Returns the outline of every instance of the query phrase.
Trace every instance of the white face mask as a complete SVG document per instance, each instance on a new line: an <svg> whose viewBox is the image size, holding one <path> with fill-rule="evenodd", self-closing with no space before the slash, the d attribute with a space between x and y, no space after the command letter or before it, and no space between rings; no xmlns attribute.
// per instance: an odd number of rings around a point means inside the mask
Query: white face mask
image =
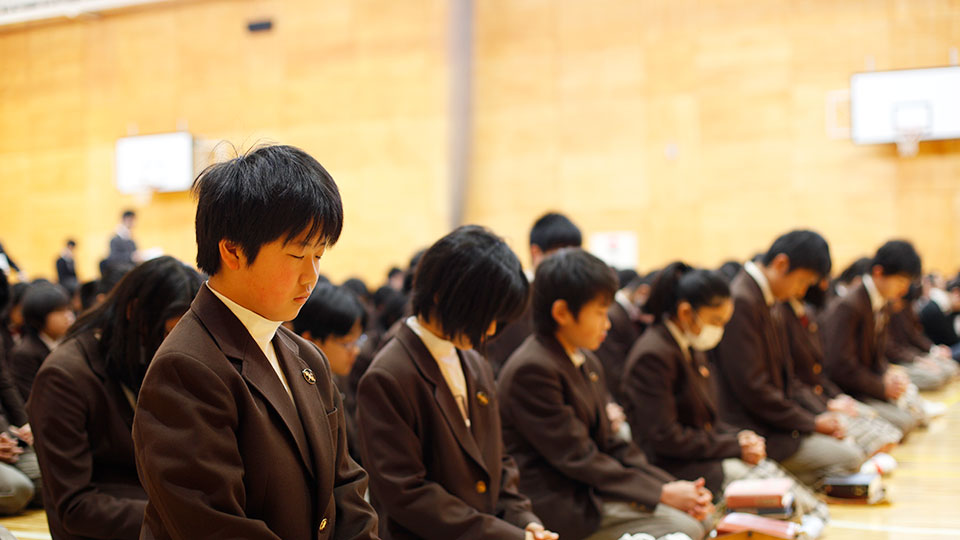
<svg viewBox="0 0 960 540"><path fill-rule="evenodd" d="M724 332L723 326L704 324L699 335L694 335L687 332L687 339L693 349L700 351L707 351L716 347L722 339Z"/></svg>

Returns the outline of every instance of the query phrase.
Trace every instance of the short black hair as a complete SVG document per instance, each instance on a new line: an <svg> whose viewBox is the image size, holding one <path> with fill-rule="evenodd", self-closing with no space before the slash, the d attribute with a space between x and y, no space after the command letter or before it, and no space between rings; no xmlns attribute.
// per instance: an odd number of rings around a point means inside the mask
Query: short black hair
<svg viewBox="0 0 960 540"><path fill-rule="evenodd" d="M901 275L916 279L922 274L922 264L920 256L910 242L903 240L891 240L882 245L877 251L873 261L873 266L880 266L884 275Z"/></svg>
<svg viewBox="0 0 960 540"><path fill-rule="evenodd" d="M408 296L390 287L386 286L377 291L379 294L375 296L376 317L374 321L376 328L385 333L397 321L410 311L408 309L409 301Z"/></svg>
<svg viewBox="0 0 960 540"><path fill-rule="evenodd" d="M12 295L10 284L5 272L0 271L0 324L4 323L7 315L6 310L11 299Z"/></svg>
<svg viewBox="0 0 960 540"><path fill-rule="evenodd" d="M79 291L82 311L85 311L93 307L96 302L97 295L99 294L99 286L100 288L99 280L92 280L84 283L80 286Z"/></svg>
<svg viewBox="0 0 960 540"><path fill-rule="evenodd" d="M287 243L306 231L308 241L319 240L332 247L340 237L343 221L343 209L338 187L324 167L304 151L294 147L278 145L261 147L234 159L210 166L199 175L193 188L198 201L196 216L197 266L208 275L214 275L221 269L219 243L223 238L237 243L250 264L254 262L262 245L282 238Z"/></svg>
<svg viewBox="0 0 960 540"><path fill-rule="evenodd" d="M524 311L529 293L529 285L518 258L502 239L483 227L470 225L459 227L436 242L420 258L413 281L412 302L413 314L439 324L445 335L449 337L465 336L475 348L482 348L488 328L496 321L500 326L519 317Z"/></svg>
<svg viewBox="0 0 960 540"><path fill-rule="evenodd" d="M873 265L873 258L867 257L860 257L843 270L836 280L842 283L847 284L851 283L854 279L870 272Z"/></svg>
<svg viewBox="0 0 960 540"><path fill-rule="evenodd" d="M398 267L395 266L390 268L387 275L388 279L392 279L394 276L398 275L403 274L403 270L402 270Z"/></svg>
<svg viewBox="0 0 960 540"><path fill-rule="evenodd" d="M22 307L25 329L35 335L41 332L45 326L47 316L52 312L71 307L71 299L66 290L61 286L47 281L31 283L23 296Z"/></svg>
<svg viewBox="0 0 960 540"><path fill-rule="evenodd" d="M656 321L662 320L665 315L670 316L676 315L678 305L686 300L695 310L701 307L715 307L731 297L730 287L724 276L717 271L702 269L695 269L684 263L678 261L668 265L659 273L651 287L651 292L643 310L654 316Z"/></svg>
<svg viewBox="0 0 960 540"><path fill-rule="evenodd" d="M127 209L129 210L125 210L122 214L122 219L134 218L136 217L136 213L132 210Z"/></svg>
<svg viewBox="0 0 960 540"><path fill-rule="evenodd" d="M66 242L66 246L71 248L76 246L76 241L73 239L68 239Z"/></svg>
<svg viewBox="0 0 960 540"><path fill-rule="evenodd" d="M349 334L355 324L359 321L362 327L366 325L366 312L355 293L343 287L338 287L331 284L323 284L317 286L293 322L295 333L302 335L308 331L314 339L324 340L331 336L344 336Z"/></svg>
<svg viewBox="0 0 960 540"><path fill-rule="evenodd" d="M341 286L350 291L358 298L365 301L370 300L370 293L366 284L362 279L355 277L346 280Z"/></svg>
<svg viewBox="0 0 960 540"><path fill-rule="evenodd" d="M729 283L738 275L743 268L743 265L738 261L732 260L728 260L719 267L718 271L723 278Z"/></svg>
<svg viewBox="0 0 960 540"><path fill-rule="evenodd" d="M790 260L789 271L803 269L811 271L822 277L829 276L832 265L829 247L825 239L818 233L808 230L794 230L777 238L762 259L764 265L770 265L778 254L785 254Z"/></svg>
<svg viewBox="0 0 960 540"><path fill-rule="evenodd" d="M582 235L580 230L567 216L554 212L550 212L538 218L531 228L529 241L531 246L538 246L543 253L554 250L567 247L580 247L582 243Z"/></svg>
<svg viewBox="0 0 960 540"><path fill-rule="evenodd" d="M616 270L618 280L619 288L622 289L632 286L634 287L639 285L639 273L632 269Z"/></svg>
<svg viewBox="0 0 960 540"><path fill-rule="evenodd" d="M566 248L546 257L536 270L533 287L532 304L533 323L536 333L543 336L553 336L557 329L557 323L552 314L552 305L558 300L564 300L573 316L577 318L584 305L600 297L607 302L612 302L617 290L617 277L613 270L599 258L579 248Z"/></svg>

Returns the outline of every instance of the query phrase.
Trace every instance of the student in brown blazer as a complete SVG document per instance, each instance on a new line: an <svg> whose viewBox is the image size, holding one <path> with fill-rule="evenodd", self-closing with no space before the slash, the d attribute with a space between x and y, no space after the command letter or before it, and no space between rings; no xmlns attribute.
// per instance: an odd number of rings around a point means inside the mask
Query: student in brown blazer
<svg viewBox="0 0 960 540"><path fill-rule="evenodd" d="M616 279L604 262L580 249L567 249L546 258L538 268L532 297L535 331L509 359L498 379L505 445L520 467L520 490L531 498L537 514L564 539L616 540L626 533L647 533L657 537L679 531L696 540L704 536L705 530L698 520L712 512L711 495L702 478L694 482L676 481L673 476L649 463L641 450L631 442L616 436L605 413L606 389L602 367L591 351L599 347L609 326L607 311L616 291Z"/></svg>
<svg viewBox="0 0 960 540"><path fill-rule="evenodd" d="M289 146L270 146L207 169L194 184L198 200L196 220L199 268L210 276L185 315L166 338L149 366L138 396L133 432L137 468L148 498L141 538L174 539L369 539L376 538L376 515L363 498L368 476L348 455L342 400L334 384L327 360L315 346L280 325L295 318L317 282L321 255L339 239L343 214L338 188L323 167L305 152Z"/></svg>
<svg viewBox="0 0 960 540"><path fill-rule="evenodd" d="M917 419L895 403L907 390L910 380L902 369L890 368L885 356L887 325L890 315L890 301L905 296L913 279L919 276L922 268L920 258L911 244L904 241L890 241L879 248L869 274L865 274L860 285L832 302L824 313L822 322L825 365L828 374L845 392L869 405L906 435L917 426Z"/></svg>
<svg viewBox="0 0 960 540"><path fill-rule="evenodd" d="M36 439L36 449L44 479L43 488L47 518L52 537L57 540L77 540L90 538L139 539L147 497L137 475L131 429L137 397L148 363L164 338L188 308L201 284L200 274L170 256L147 261L127 274L103 304L81 317L71 329L66 340L47 358L37 375L28 408Z"/></svg>
<svg viewBox="0 0 960 540"><path fill-rule="evenodd" d="M29 286L23 298L24 336L11 352L9 359L10 372L25 403L28 400L33 382L37 372L45 359L66 333L75 320L69 295L61 286L47 282L37 282Z"/></svg>
<svg viewBox="0 0 960 540"><path fill-rule="evenodd" d="M517 316L523 309L528 293L528 284L518 260L502 240L479 226L463 226L443 237L427 250L417 266L412 293L413 314L399 327L394 338L377 354L358 386L358 420L364 462L371 475L371 496L382 518L381 537L391 539L427 539L444 540L462 538L485 540L556 539L556 534L545 531L527 499L517 491L517 467L503 447L496 390L491 368L473 349L494 333L496 326Z"/></svg>
<svg viewBox="0 0 960 540"><path fill-rule="evenodd" d="M565 215L554 212L548 212L536 220L531 229L529 239L531 264L534 271L544 258L560 249L571 247L580 247L582 243L582 235L580 229ZM500 329L497 334L485 347L484 355L492 364L496 374L509 357L533 331L532 315L528 309L523 314Z"/></svg>
<svg viewBox="0 0 960 540"><path fill-rule="evenodd" d="M595 354L603 366L610 394L618 403L623 403L626 398L620 395L620 389L619 385L624 369L628 354L641 334L641 327L638 320L640 308L634 305L629 296L630 287L636 287L637 283L631 284L620 283L621 287L618 291L608 311L608 317L611 325L606 337L600 347L596 350Z"/></svg>
<svg viewBox="0 0 960 540"><path fill-rule="evenodd" d="M720 274L711 271L694 269L683 263L677 262L669 265L656 277L645 308L654 315L655 322L630 351L621 387L635 442L647 452L653 462L679 478L691 480L702 476L706 481L706 487L716 494L721 493L725 478L723 464L726 459L740 458L749 465L757 465L766 454L764 439L752 431L739 429L722 421L719 416L705 351L714 348L723 336L723 328L734 312L728 284Z"/></svg>
<svg viewBox="0 0 960 540"><path fill-rule="evenodd" d="M717 373L717 384L722 418L733 425L754 431L765 438L767 454L810 486L827 475L853 473L866 458L858 447L843 441L845 434L843 423L835 413L812 414L795 400L796 387L792 362L783 329L774 310L776 302L803 296L808 288L829 273L831 265L829 249L825 240L816 232L799 230L779 236L759 262L747 261L743 271L730 283L735 310L720 343L709 355Z"/></svg>

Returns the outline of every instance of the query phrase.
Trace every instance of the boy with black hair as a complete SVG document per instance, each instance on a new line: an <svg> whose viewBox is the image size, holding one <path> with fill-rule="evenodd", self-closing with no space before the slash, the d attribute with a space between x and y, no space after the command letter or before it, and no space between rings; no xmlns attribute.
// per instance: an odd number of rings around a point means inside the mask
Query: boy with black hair
<svg viewBox="0 0 960 540"><path fill-rule="evenodd" d="M260 539L301 538L376 539L376 515L363 498L368 476L348 455L343 407L326 359L315 346L280 325L295 318L318 280L320 258L339 238L344 217L338 188L326 170L306 152L290 146L269 146L213 166L200 175L194 188L198 201L196 220L199 268L210 276L187 312L161 345L150 365L137 400L133 434L138 471L148 497L142 536L156 539L231 538Z"/></svg>
<svg viewBox="0 0 960 540"><path fill-rule="evenodd" d="M45 281L40 281L30 284L23 296L22 309L24 324L23 336L10 353L9 364L10 371L24 402L28 400L31 388L37 372L48 355L59 343L75 320L70 297L64 287Z"/></svg>
<svg viewBox="0 0 960 540"><path fill-rule="evenodd" d="M828 306L822 318L825 367L830 377L848 394L868 404L887 420L895 425L906 435L916 427L921 417L898 405L897 401L908 391L911 381L903 369L889 366L885 355L887 327L891 312L890 302L905 297L912 282L921 275L921 258L909 242L895 239L886 243L878 249L869 272L861 277L861 283L845 296L836 299Z"/></svg>
<svg viewBox="0 0 960 540"><path fill-rule="evenodd" d="M748 261L730 285L735 308L721 342L709 355L717 372L717 386L721 416L727 423L754 431L766 439L768 455L807 484L812 485L825 476L853 473L866 458L860 449L843 441L845 434L844 424L837 414L830 412L815 414L807 410L796 401L797 387L787 339L776 308L777 302L803 297L808 289L830 273L831 265L830 252L826 241L816 231L796 230L778 237L758 262Z"/></svg>
<svg viewBox="0 0 960 540"><path fill-rule="evenodd" d="M536 220L531 229L529 238L532 272L526 274L529 281L533 279L533 273L545 257L563 248L580 247L582 243L582 235L580 229L565 215L555 212L548 212ZM533 325L529 309L522 316L506 326L487 344L484 354L493 366L496 374L508 358L533 331Z"/></svg>
<svg viewBox="0 0 960 540"><path fill-rule="evenodd" d="M535 331L506 362L498 381L505 445L520 467L520 490L532 499L536 513L564 539L616 540L624 534L647 533L657 537L680 531L697 540L706 532L698 521L712 512L712 497L701 478L695 482L677 481L674 477L649 463L641 450L632 442L617 437L605 412L607 391L602 366L591 352L599 347L610 325L606 314L617 290L616 278L605 263L581 249L568 249L546 258L538 267L532 295L532 317Z"/></svg>
<svg viewBox="0 0 960 540"><path fill-rule="evenodd" d="M517 466L504 450L496 390L491 368L476 351L501 323L510 321L523 311L528 295L528 284L518 259L503 241L481 226L462 226L440 239L424 253L417 266L413 284L412 315L401 323L394 336L376 356L358 386L358 420L364 463L371 473L371 495L382 517L381 535L386 539L556 540L556 535L544 529L526 497L517 492Z"/></svg>

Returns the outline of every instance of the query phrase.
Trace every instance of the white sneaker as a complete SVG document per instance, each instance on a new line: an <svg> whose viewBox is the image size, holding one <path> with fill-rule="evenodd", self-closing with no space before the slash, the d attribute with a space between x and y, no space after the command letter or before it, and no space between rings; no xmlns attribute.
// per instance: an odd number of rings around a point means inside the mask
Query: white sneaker
<svg viewBox="0 0 960 540"><path fill-rule="evenodd" d="M884 476L889 474L897 468L898 464L895 458L885 453L877 453L869 459L861 466L860 471L862 473L875 473Z"/></svg>
<svg viewBox="0 0 960 540"><path fill-rule="evenodd" d="M947 409L947 405L941 402L934 402L926 400L922 400L922 407L925 414L928 418L933 418L943 416Z"/></svg>

